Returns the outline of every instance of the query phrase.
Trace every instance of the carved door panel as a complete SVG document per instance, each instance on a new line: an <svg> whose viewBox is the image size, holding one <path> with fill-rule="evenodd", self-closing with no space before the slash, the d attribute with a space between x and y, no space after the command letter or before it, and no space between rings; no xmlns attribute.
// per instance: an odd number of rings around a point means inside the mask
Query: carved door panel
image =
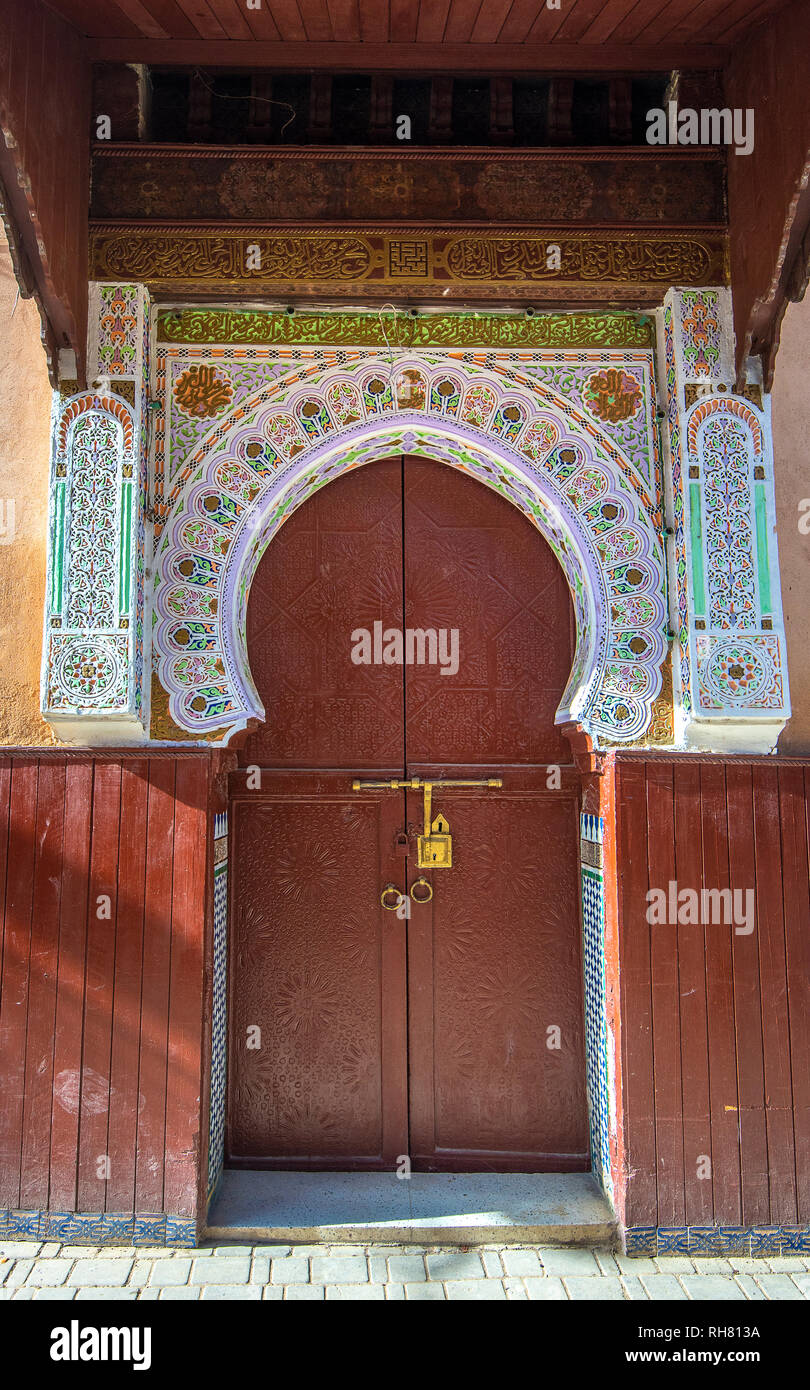
<svg viewBox="0 0 810 1390"><path fill-rule="evenodd" d="M453 842L453 869L427 873L435 894L428 904L412 904L408 936L409 997L410 1151L416 1169L548 1171L583 1170L589 1168L585 1076L577 843L579 787L570 772L563 773L563 790L548 790L545 773L513 769L504 776L504 789L434 790L434 809L448 820ZM409 822L419 822L420 794L409 791ZM459 775L484 778L492 769L467 767ZM411 770L423 777L435 776L438 769L422 766ZM408 867L412 880L423 871Z"/></svg>
<svg viewBox="0 0 810 1390"><path fill-rule="evenodd" d="M252 674L266 711L266 722L251 736L239 759L245 765L309 768L403 767L403 669L389 665L356 665L350 660L352 631L361 627L373 631L373 623L400 624L402 606L402 460L392 459L346 474L317 493L288 519L264 554L252 584L247 615L247 643Z"/></svg>
<svg viewBox="0 0 810 1390"><path fill-rule="evenodd" d="M453 764L569 763L570 747L553 720L571 668L575 619L564 575L550 547L512 503L459 471L433 461L412 457L406 459L404 499L405 626L459 630L459 669L456 675L443 674L441 665L413 665L406 670L407 761Z"/></svg>
<svg viewBox="0 0 810 1390"><path fill-rule="evenodd" d="M238 790L231 801L231 911L229 1095L227 1137L228 1162L234 1166L304 1169L391 1168L407 1149L407 1109L405 937L403 925L380 905L381 886L401 876L404 860L395 853L396 832L402 824L402 798L384 793L358 800L344 774L301 775L266 772L260 790L247 788L244 773L233 776Z"/></svg>
<svg viewBox="0 0 810 1390"><path fill-rule="evenodd" d="M408 458L405 469L404 510L405 613L409 628L458 628L458 673L444 676L440 665L414 665L406 673L406 741L408 774L426 778L503 778L504 789L434 790L432 812L448 819L453 845L453 869L425 873L435 892L429 905L413 905L409 928L409 1051L411 1154L415 1168L467 1171L482 1168L559 1171L589 1167L577 844L580 789L567 742L553 722L573 659L574 615L563 573L549 547L512 504L458 472L427 460ZM408 818L414 830L422 818L421 794L408 792ZM560 767L560 790L548 788L547 765ZM410 859L411 880L420 874Z"/></svg>

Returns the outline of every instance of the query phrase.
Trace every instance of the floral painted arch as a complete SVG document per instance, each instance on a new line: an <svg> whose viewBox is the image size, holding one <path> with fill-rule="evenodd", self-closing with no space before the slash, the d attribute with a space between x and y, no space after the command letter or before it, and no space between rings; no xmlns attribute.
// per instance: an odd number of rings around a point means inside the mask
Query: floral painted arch
<svg viewBox="0 0 810 1390"><path fill-rule="evenodd" d="M156 557L154 656L159 680L169 695L172 719L193 738L221 731L223 741L265 714L250 673L246 643L246 613L250 586L264 550L286 518L314 492L344 472L398 452L417 454L449 464L484 482L513 502L547 539L564 570L574 604L577 632L575 659L556 721L578 720L597 743L634 741L644 733L661 686L661 665L667 649L663 554L645 490L613 443L566 402L520 377L446 355L390 363L368 354L341 354L344 360L312 374L298 371L210 433L201 463L185 481L161 535Z"/></svg>

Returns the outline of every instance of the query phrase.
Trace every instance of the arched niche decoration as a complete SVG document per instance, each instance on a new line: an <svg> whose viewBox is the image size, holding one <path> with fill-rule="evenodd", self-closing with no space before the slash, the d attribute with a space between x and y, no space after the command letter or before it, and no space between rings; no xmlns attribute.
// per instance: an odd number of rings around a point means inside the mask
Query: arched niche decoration
<svg viewBox="0 0 810 1390"><path fill-rule="evenodd" d="M134 412L125 400L110 392L82 392L65 401L56 419L51 474L48 573L42 677L42 713L58 735L70 741L78 738L105 742L143 736L143 574L144 536L140 518L139 456Z"/></svg>
<svg viewBox="0 0 810 1390"><path fill-rule="evenodd" d="M661 665L667 650L664 563L646 484L614 442L577 408L544 386L485 360L473 363L449 354L387 360L375 354L335 353L329 367L298 368L217 422L180 476L156 551L154 650L156 667L174 722L192 738L224 729L223 742L264 714L249 669L245 638L249 589L262 554L286 518L314 492L344 472L397 453L420 454L464 471L512 500L551 545L567 578L576 614L577 638L573 668L557 714L557 723L577 722L597 742L632 742L645 731L662 682Z"/></svg>
<svg viewBox="0 0 810 1390"><path fill-rule="evenodd" d="M730 747L732 738L743 744L739 751L757 747L756 721L762 723L765 751L770 751L790 710L777 551L772 460L767 415L739 397L724 394L705 397L693 405L686 415L687 505L691 591L691 664L695 674L695 714L688 734L689 742L708 741ZM715 731L720 724L729 726L728 734ZM740 720L746 720L749 727L741 730Z"/></svg>

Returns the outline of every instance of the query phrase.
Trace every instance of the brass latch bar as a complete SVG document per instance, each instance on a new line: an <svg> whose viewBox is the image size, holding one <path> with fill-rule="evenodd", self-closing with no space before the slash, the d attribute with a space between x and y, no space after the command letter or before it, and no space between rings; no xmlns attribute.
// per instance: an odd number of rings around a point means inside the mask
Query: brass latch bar
<svg viewBox="0 0 810 1390"><path fill-rule="evenodd" d="M468 787L499 788L503 786L502 779L435 779L423 780L416 776L409 779L395 779L380 781L353 781L352 787L354 791L387 789L396 790L402 789L423 790L424 800L424 832L418 839L418 868L433 868L452 867L452 841L449 824L441 814L432 820L432 795L435 787L454 788Z"/></svg>

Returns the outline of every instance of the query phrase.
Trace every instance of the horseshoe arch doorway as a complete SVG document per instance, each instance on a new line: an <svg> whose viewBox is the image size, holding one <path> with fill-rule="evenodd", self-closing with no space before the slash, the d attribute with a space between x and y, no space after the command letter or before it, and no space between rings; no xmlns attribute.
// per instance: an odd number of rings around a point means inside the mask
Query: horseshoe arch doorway
<svg viewBox="0 0 810 1390"><path fill-rule="evenodd" d="M247 642L251 669L267 720L246 742L231 780L229 1046L226 1164L231 1167L330 1170L391 1169L406 1154L417 1171L568 1171L589 1169L577 843L580 788L569 746L553 719L571 669L575 640L572 604L562 571L548 544L509 501L458 471L423 457L396 456L343 475L315 494L286 522L261 559L249 596ZM421 787L353 790L353 781L500 780L502 787L434 788L433 807L451 827L453 867L426 871L416 864L425 798ZM407 660L407 632L436 632L435 660L421 662ZM434 894L426 904L409 895L422 878ZM365 653L357 632L368 632L370 661L356 659ZM402 633L402 662L389 636Z"/></svg>

